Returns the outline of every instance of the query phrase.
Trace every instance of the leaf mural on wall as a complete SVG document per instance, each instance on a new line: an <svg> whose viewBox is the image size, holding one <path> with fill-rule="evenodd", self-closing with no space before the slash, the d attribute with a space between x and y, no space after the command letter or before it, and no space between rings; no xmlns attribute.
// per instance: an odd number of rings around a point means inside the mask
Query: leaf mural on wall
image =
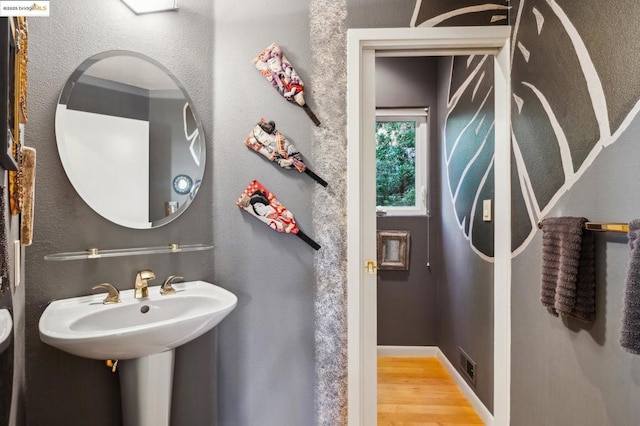
<svg viewBox="0 0 640 426"><path fill-rule="evenodd" d="M594 161L603 148L615 142L639 112L640 77L637 62L631 59L622 64L620 58L634 58L640 43L640 36L635 29L634 17L640 12L638 1L626 0L614 7L602 8L602 4L593 0L517 0L509 2L480 3L476 1L432 2L418 0L411 26L452 25L464 15L479 25L487 25L485 13L501 13L508 8L513 26L511 43L512 79L512 192L512 250L514 255L523 251L537 230L536 223L548 213ZM476 156L474 167L467 155L478 147L479 137L469 131L477 120L477 115L469 115L472 106L480 101L470 93L487 89L482 84L476 85L480 75L488 73L492 62L476 57L463 57L452 62L449 107L445 129L445 148L450 191L460 226L474 249L488 256L486 244L469 231L470 212L477 212L477 197L470 191L456 193L461 165L450 165L459 161L473 168L486 164ZM464 177L475 183L466 183L480 193L487 182L477 172ZM454 152L466 152L467 157Z"/></svg>
<svg viewBox="0 0 640 426"><path fill-rule="evenodd" d="M443 24L449 26L472 26L496 24L503 25L508 25L508 20L509 0L502 1L498 0L489 3L476 0L457 0L449 1L417 0L410 26L414 27L421 26L431 27Z"/></svg>
<svg viewBox="0 0 640 426"><path fill-rule="evenodd" d="M493 64L487 56L457 56L451 58L449 93L444 129L444 141L443 152L449 190L457 220L463 233L472 243L472 247L480 257L489 260L493 257L493 226L482 222L482 200L493 198L494 187L493 183L494 141L494 129L495 123L493 85Z"/></svg>

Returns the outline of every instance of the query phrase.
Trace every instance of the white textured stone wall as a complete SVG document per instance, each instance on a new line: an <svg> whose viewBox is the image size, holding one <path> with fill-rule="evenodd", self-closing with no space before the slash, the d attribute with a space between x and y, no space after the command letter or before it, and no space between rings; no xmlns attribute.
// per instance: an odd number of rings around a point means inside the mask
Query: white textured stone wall
<svg viewBox="0 0 640 426"><path fill-rule="evenodd" d="M316 105L315 110L323 125L313 131L314 147L313 157L319 173L329 184L328 188L316 188L313 198L313 216L314 234L323 248L315 257L316 291L315 305L316 399L317 424L324 426L338 426L347 424L347 355L346 234L346 54L346 0L310 0L310 39L313 56L312 67L312 96Z"/></svg>

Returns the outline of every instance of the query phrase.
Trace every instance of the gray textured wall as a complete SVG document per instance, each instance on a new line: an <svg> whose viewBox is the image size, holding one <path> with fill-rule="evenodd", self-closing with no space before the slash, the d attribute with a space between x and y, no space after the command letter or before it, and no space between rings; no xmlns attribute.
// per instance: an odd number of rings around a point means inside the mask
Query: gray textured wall
<svg viewBox="0 0 640 426"><path fill-rule="evenodd" d="M377 221L377 229L392 229L411 230L410 271L378 271L378 345L423 346L437 346L438 311L437 306L437 278L434 272L426 267L428 252L428 238L433 238L429 235L428 218L424 217L379 217ZM376 61L376 107L430 107L431 119L429 142L437 150L437 57L424 57L390 58L378 57ZM438 186L439 180L436 167L437 157L431 157L428 171L434 192L430 191L432 208L437 212ZM431 229L439 227L439 220L431 221ZM438 255L434 253L433 260Z"/></svg>
<svg viewBox="0 0 640 426"><path fill-rule="evenodd" d="M557 1L583 42L603 91L607 109L606 124L615 132L626 117L631 125L611 138L594 120L595 109L587 91L597 86L595 81L586 82L578 59L585 60L585 53L577 51L569 40L559 14L548 8L547 2L513 2L514 14L522 9L519 30L515 38L531 52L528 61L519 49L514 56L512 76L513 91L524 100L521 113L514 104L514 128L518 146L527 151L524 158L545 159L527 163L531 179L538 183L534 194L542 200L544 186L560 185L565 181L543 177L553 171L550 161L557 161L555 139L549 118L525 82L538 88L545 96L552 112L558 115L562 130L573 155L573 170L586 166L584 173L548 212L545 216L582 216L594 221L611 222L626 222L639 216L636 195L640 189L637 173L637 161L639 154L640 119L630 111L640 98L637 53L640 43L637 28L640 4L633 1L620 1L598 13L594 13L595 2ZM512 306L512 423L519 425L612 425L619 426L637 424L640 413L637 397L640 391L640 357L624 352L618 344L629 254L625 235L607 233L596 235L596 318L593 324L585 325L559 319L548 314L540 302L541 232L536 229L533 240L513 261ZM584 155L603 143L613 143L586 161ZM546 21L540 32L533 11L534 6Z"/></svg>
<svg viewBox="0 0 640 426"><path fill-rule="evenodd" d="M433 57L377 57L375 67L376 77L376 107L412 107L416 108L423 107L433 107L432 114L436 117L437 103L437 59ZM437 126L432 126L430 138L435 139Z"/></svg>
<svg viewBox="0 0 640 426"><path fill-rule="evenodd" d="M229 426L261 424L266 426L314 424L314 386L315 368L314 345L314 283L313 270L314 250L293 235L278 234L234 205L251 179L258 179L294 214L302 230L313 237L311 200L312 192L318 184L306 175L278 168L246 148L242 142L260 118L275 121L278 129L304 154L310 168L314 170L315 162L311 155L313 144L322 143L311 138L312 123L302 109L284 100L253 66L252 59L272 42L278 43L307 86L307 100L312 109L316 105L313 96L314 81L310 81L311 59L309 32L309 3L292 0L267 4L257 0L244 1L242 6L223 0L214 0L213 31L215 59L212 64L214 80L214 116L213 219L215 250L215 279L238 295L239 303L233 315L226 319L226 327L219 329L220 344L219 361L220 408L219 425Z"/></svg>
<svg viewBox="0 0 640 426"><path fill-rule="evenodd" d="M540 302L540 285L542 240L540 231L527 249L513 260L512 307L512 424L527 426L547 425L622 426L637 424L640 413L637 397L640 391L640 357L624 352L618 343L629 253L625 234L596 234L596 319L593 324L587 325L572 320L564 321L549 314ZM640 181L637 177L637 159L640 152L637 141L640 130L640 120L636 119L616 144L606 150L573 188L549 214L549 216L583 216L595 221L625 221L639 216L637 200L629 195L640 192Z"/></svg>
<svg viewBox="0 0 640 426"><path fill-rule="evenodd" d="M427 237L428 233L426 217L378 217L377 222L377 230L408 230L410 234L410 255L408 271L385 270L378 270L377 295L378 299L377 314L377 327L378 345L407 346L437 346L438 328L437 281L433 273L427 268L428 250Z"/></svg>
<svg viewBox="0 0 640 426"><path fill-rule="evenodd" d="M415 0L347 0L347 24L348 28L372 28L395 27L408 27L415 5Z"/></svg>
<svg viewBox="0 0 640 426"><path fill-rule="evenodd" d="M52 262L43 260L43 255L66 251L80 251L90 247L115 248L165 245L172 241L183 243L214 243L212 220L213 203L212 120L212 68L209 60L212 56L212 7L209 1L197 0L183 5L178 13L135 16L122 2L86 2L75 0L52 4L51 17L30 19L29 82L29 121L25 143L38 149L34 243L26 251L26 325L27 425L96 425L113 426L121 423L118 382L118 376L106 369L103 362L71 356L39 342L38 320L47 303L53 299L89 294L91 285L107 281L122 289L130 288L138 268L152 268L158 278L156 284L169 274L181 273L187 278L214 281L214 255L209 252L115 258L85 261ZM111 224L96 214L77 196L63 171L56 149L54 129L54 112L59 93L72 71L85 59L97 53L113 49L134 50L154 58L173 72L185 85L203 122L208 142L208 161L204 184L192 207L174 222L156 230L132 230ZM215 331L183 347L177 352L174 416L185 420L186 424L211 425L215 416L215 380L216 360Z"/></svg>

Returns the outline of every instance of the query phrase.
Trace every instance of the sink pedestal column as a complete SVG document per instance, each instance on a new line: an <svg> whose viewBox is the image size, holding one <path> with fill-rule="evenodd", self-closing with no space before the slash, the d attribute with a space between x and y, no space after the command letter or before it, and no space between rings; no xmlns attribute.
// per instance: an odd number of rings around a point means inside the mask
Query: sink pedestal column
<svg viewBox="0 0 640 426"><path fill-rule="evenodd" d="M174 350L160 353L136 359L120 361L118 365L120 381L123 416L123 426L169 426L172 390L174 361Z"/></svg>

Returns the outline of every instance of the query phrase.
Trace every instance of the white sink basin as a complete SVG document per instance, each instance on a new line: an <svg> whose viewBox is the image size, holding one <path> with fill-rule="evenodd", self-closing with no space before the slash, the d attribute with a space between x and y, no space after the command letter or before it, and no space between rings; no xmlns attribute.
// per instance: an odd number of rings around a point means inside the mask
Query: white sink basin
<svg viewBox="0 0 640 426"><path fill-rule="evenodd" d="M6 309L0 309L0 354L12 343L12 335L13 325L12 318L10 312Z"/></svg>
<svg viewBox="0 0 640 426"><path fill-rule="evenodd" d="M133 289L120 292L121 304L102 305L105 293L53 301L44 311L39 322L40 337L43 342L66 352L83 357L97 359L116 359L121 360L139 358L173 349L200 336L218 324L237 305L237 297L229 291L215 285L200 280L173 284L176 294L161 296L158 287L149 287L149 297L144 299L134 299Z"/></svg>

